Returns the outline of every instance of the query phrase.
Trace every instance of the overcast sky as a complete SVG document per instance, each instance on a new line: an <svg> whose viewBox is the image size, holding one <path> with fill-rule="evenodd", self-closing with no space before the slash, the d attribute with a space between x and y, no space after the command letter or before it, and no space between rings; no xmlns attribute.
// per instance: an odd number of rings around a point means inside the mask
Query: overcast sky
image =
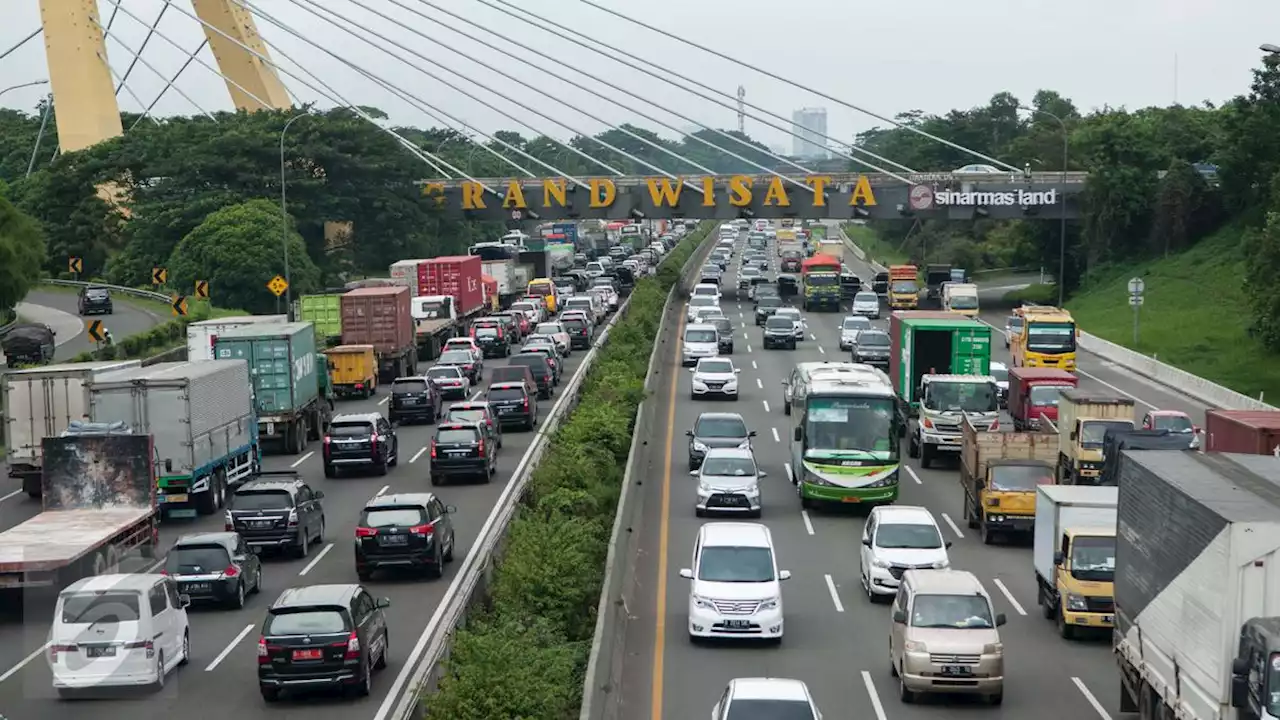
<svg viewBox="0 0 1280 720"><path fill-rule="evenodd" d="M1083 108L1222 102L1249 89L1250 69L1259 63L1259 43L1280 43L1280 3L1275 0L1078 0L1072 3L1025 0L916 0L912 3L749 0L597 0L648 23L887 117L913 108L935 113L982 104L993 94L1007 89L1026 102L1038 88L1058 90ZM529 129L339 29L303 8L320 5L388 37L377 44L412 60L393 40L429 59L415 62L548 134L566 139L576 131L595 133L614 123L634 122L673 137L699 123L724 128L736 126L735 110L703 100L472 0L244 0L306 36L302 41L258 15L258 26L283 68L315 84L283 56L291 57L331 86L344 100L329 99L302 80L283 75L295 97L325 107L348 103L381 107L398 124L429 126L441 124L310 43L330 50L481 131ZM637 60L655 61L732 95L743 85L747 101L789 118L793 110L810 105L828 109L828 134L845 140L881 121L637 26L575 0L514 0L518 5L584 33ZM174 0L142 57L159 71L172 76L186 58L165 36L190 51L203 40L202 26L190 16L190 0ZM552 70L590 86L593 82L570 69L582 68L644 97L644 103L617 90L596 86L599 94L623 102L623 108L459 35L466 32L544 66L544 59L433 9L429 2L561 60ZM46 77L44 41L40 36L0 61L0 89ZM213 72L193 62L176 85L207 110L231 109L226 84ZM148 30L122 10L115 20L108 43L110 64L122 75ZM6 0L6 20L0 27L0 53L39 26L38 0ZM138 111L165 87L154 71L139 62L119 96L122 109ZM748 109L747 133L771 145L790 149L792 137L751 117ZM0 105L30 110L48 88L25 88L4 93ZM156 115L190 115L198 110L172 90L156 107ZM127 9L150 24L163 8L163 0L128 0ZM549 121L481 88L491 88L554 119ZM519 79L516 83L462 56L494 65ZM102 23L112 15L113 2L100 0ZM410 11L439 19L449 30ZM215 66L207 48L198 57Z"/></svg>

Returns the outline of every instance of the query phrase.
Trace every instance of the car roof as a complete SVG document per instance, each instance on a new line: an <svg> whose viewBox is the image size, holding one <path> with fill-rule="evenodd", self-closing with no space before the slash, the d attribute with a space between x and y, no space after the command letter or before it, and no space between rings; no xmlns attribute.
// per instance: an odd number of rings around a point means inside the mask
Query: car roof
<svg viewBox="0 0 1280 720"><path fill-rule="evenodd" d="M409 493L391 493L374 496L365 504L365 508L396 506L409 506L424 505L437 498L433 493L427 492Z"/></svg>
<svg viewBox="0 0 1280 720"><path fill-rule="evenodd" d="M810 696L807 686L803 681L797 679L753 677L754 678L736 678L730 681L730 699L750 700L769 699L810 702Z"/></svg>
<svg viewBox="0 0 1280 720"><path fill-rule="evenodd" d="M979 594L986 595L985 590L979 580L972 573L963 570L943 569L916 569L907 571L910 575L910 582L916 594Z"/></svg>
<svg viewBox="0 0 1280 720"><path fill-rule="evenodd" d="M754 459L753 451L748 448L708 448L705 457L709 459L714 456L719 457L745 459Z"/></svg>
<svg viewBox="0 0 1280 720"><path fill-rule="evenodd" d="M321 584L285 589L270 606L271 610L294 607L303 607L317 605L347 605L355 594L360 590L360 586L356 584Z"/></svg>
<svg viewBox="0 0 1280 720"><path fill-rule="evenodd" d="M163 575L147 573L118 573L114 574L99 575L83 578L69 585L61 591L60 595L82 592L98 592L115 590L120 591L135 591L140 592L148 590L164 577Z"/></svg>
<svg viewBox="0 0 1280 720"><path fill-rule="evenodd" d="M255 477L243 483L236 488L235 493L239 493L246 490L279 490L294 491L304 483L301 477L296 475L292 477Z"/></svg>
<svg viewBox="0 0 1280 720"><path fill-rule="evenodd" d="M691 330L717 330L716 326L706 323L694 323L686 325L686 331Z"/></svg>
<svg viewBox="0 0 1280 720"><path fill-rule="evenodd" d="M381 413L375 412L365 412L363 413L344 413L334 416L331 420L331 424L345 422L368 422L372 423L382 419Z"/></svg>
<svg viewBox="0 0 1280 720"><path fill-rule="evenodd" d="M878 506L873 510L879 522L887 524L928 524L936 527L936 521L929 510L921 506L893 505L889 506Z"/></svg>
<svg viewBox="0 0 1280 720"><path fill-rule="evenodd" d="M711 522L703 524L700 531L703 546L772 547L771 535L769 529L761 523L727 522Z"/></svg>
<svg viewBox="0 0 1280 720"><path fill-rule="evenodd" d="M1149 411L1147 414L1154 417L1159 416L1166 416L1189 417L1187 413L1178 410L1158 409Z"/></svg>
<svg viewBox="0 0 1280 720"><path fill-rule="evenodd" d="M224 531L200 532L185 534L181 536L174 542L173 547L185 545L196 545L217 544L229 548L234 548L238 543L239 537L236 532Z"/></svg>
<svg viewBox="0 0 1280 720"><path fill-rule="evenodd" d="M728 412L702 412L698 417L695 424L704 420L720 420L725 419L742 421L745 426L745 420L741 414Z"/></svg>
<svg viewBox="0 0 1280 720"><path fill-rule="evenodd" d="M502 389L514 389L525 390L527 389L523 382L517 381L492 382L487 390Z"/></svg>

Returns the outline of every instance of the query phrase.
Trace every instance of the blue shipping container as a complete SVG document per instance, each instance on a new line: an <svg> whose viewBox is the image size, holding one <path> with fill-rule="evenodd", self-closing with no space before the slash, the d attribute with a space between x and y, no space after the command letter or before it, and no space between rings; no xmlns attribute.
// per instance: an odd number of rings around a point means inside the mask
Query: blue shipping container
<svg viewBox="0 0 1280 720"><path fill-rule="evenodd" d="M214 347L214 359L244 359L248 364L255 399L255 407L260 419L289 414L307 406L318 397L315 326L311 323L296 323L251 325L232 329L219 336Z"/></svg>

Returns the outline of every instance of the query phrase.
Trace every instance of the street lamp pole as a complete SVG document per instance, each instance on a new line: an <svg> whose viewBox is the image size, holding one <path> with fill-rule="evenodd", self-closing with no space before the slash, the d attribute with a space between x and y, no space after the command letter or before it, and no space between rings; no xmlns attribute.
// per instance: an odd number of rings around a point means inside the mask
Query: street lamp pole
<svg viewBox="0 0 1280 720"><path fill-rule="evenodd" d="M0 90L0 96L10 91L23 88L48 84L49 80L45 79L34 81L15 85L1 89Z"/></svg>
<svg viewBox="0 0 1280 720"><path fill-rule="evenodd" d="M289 232L289 220L287 210L287 197L285 151L284 143L287 131L294 122L310 115L305 112L295 116L286 122L280 134L279 152L280 162L281 205L282 235L281 239L282 243L284 266L284 275L286 283L286 311L289 321L293 321L293 312L291 299L292 287L288 244Z"/></svg>
<svg viewBox="0 0 1280 720"><path fill-rule="evenodd" d="M1054 113L1041 109L1023 106L1021 109L1034 113L1042 114L1053 119L1059 124L1062 137L1062 152L1061 183L1064 192L1062 200L1059 204L1060 219L1060 248L1058 286L1058 307L1062 307L1065 301L1065 252L1067 236L1066 224L1066 177L1069 155L1069 134L1064 120Z"/></svg>

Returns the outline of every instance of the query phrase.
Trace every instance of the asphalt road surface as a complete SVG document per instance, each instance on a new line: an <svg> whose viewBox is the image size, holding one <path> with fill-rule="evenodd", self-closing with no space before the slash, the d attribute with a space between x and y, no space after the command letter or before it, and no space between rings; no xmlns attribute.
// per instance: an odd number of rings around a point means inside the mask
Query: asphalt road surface
<svg viewBox="0 0 1280 720"><path fill-rule="evenodd" d="M888 662L889 607L869 604L859 582L859 544L866 510L838 508L803 511L789 481L787 419L783 417L781 380L800 361L849 360L849 352L838 350L838 327L844 313L806 313L810 335L795 351L763 350L749 301L739 304L728 295L722 306L739 327L733 359L742 370L738 402L689 401L690 373L679 365L679 338L683 322L671 322L665 338L654 399L660 429L647 442L652 482L643 483L642 518L633 526L643 533L635 569L640 596L627 607L631 616L620 693L624 720L705 717L731 678L757 676L791 677L807 682L826 717L904 720L950 718L956 711L988 718L1059 720L1110 719L1118 715L1119 683L1108 634L1078 641L1064 641L1038 612L1030 544L985 546L964 524L957 462L927 471L903 452L899 505L924 505L934 514L949 541L952 567L976 573L1009 623L1000 630L1005 647L1006 693L1002 707L990 707L966 698L930 698L909 706L898 701ZM782 587L787 634L779 647L743 643L691 644L686 633L688 581L678 577L679 569L689 566L697 530L705 522L694 514L696 480L688 475L685 432L703 411L738 411L757 434L754 454L768 476L762 479L763 522L772 529L780 566L794 574ZM1151 408L1182 409L1203 426L1203 407L1089 354L1080 355L1080 387L1134 398L1138 414ZM992 360L1008 362L1008 355L997 333ZM873 273L846 252L853 271L868 279ZM1001 312L985 319L1003 328Z"/></svg>
<svg viewBox="0 0 1280 720"><path fill-rule="evenodd" d="M141 713L170 718L303 718L310 720L372 720L393 684L406 670L406 658L419 639L484 522L534 437L533 432L505 432L497 476L487 484L430 486L427 448L434 429L423 424L399 427L400 462L383 477L346 473L338 479L324 479L320 446L314 442L302 456L266 456L264 470L295 470L314 488L325 492L326 538L304 559L281 559L264 555L263 590L239 610L193 608L191 615L191 663L169 676L165 689L154 695L140 690L107 699L62 702L55 698L44 648L50 624L49 607L28 607L24 622L16 616L22 602L10 599L7 616L0 616L0 713L9 718L65 717L98 720L134 720ZM366 501L379 493L435 490L445 503L455 505L456 557L441 580L376 578L367 584L374 595L389 598L390 655L388 668L375 676L372 696L360 699L324 697L289 699L267 707L257 689L256 643L267 606L286 588L315 584L357 582L352 546L358 513ZM19 492L5 495L17 485L6 478L0 492L0 529L7 529L39 513L39 504ZM182 533L223 529L223 516L219 514L189 521L171 521L162 526L161 545L164 550ZM387 394L381 393L370 400L338 401L337 412L386 412ZM560 387L565 387L587 352L578 350L567 361ZM558 387L553 399L539 403L539 417L544 419L561 396ZM135 557L121 567L127 571L142 571L151 565ZM486 381L492 368L505 363L501 358L486 361Z"/></svg>
<svg viewBox="0 0 1280 720"><path fill-rule="evenodd" d="M34 290L26 296L25 303L34 306L28 310L19 309L24 318L48 324L57 332L55 361L64 362L82 353L95 349L84 329L89 321L102 320L104 327L109 328L117 341L144 332L170 319L155 314L138 306L130 304L119 296L114 296L113 311L112 315L96 315L83 318L77 317L77 295L69 293ZM78 325L74 334L69 333L73 319ZM53 310L58 313L49 313L45 309Z"/></svg>

